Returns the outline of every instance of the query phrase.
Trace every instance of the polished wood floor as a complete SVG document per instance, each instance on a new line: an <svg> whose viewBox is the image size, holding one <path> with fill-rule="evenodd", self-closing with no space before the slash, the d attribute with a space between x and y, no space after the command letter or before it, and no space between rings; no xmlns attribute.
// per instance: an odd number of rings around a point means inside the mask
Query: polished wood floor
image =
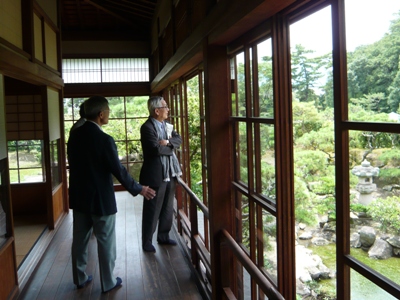
<svg viewBox="0 0 400 300"><path fill-rule="evenodd" d="M72 236L72 212L65 218L34 272L16 299L36 300L51 299L138 299L187 299L194 300L203 299L197 287L195 278L192 274L188 262L180 245L176 246L159 246L155 241L156 253L147 253L142 250L140 241L141 231L141 222L142 202L141 197L132 197L128 192L116 192L118 209L116 230L117 234L117 259L114 274L123 280L122 286L108 293L103 294L100 287L96 240L93 235L89 245L89 259L86 272L93 275L93 282L81 290L77 290L72 280L71 261L70 251ZM171 237L178 239L173 229Z"/></svg>

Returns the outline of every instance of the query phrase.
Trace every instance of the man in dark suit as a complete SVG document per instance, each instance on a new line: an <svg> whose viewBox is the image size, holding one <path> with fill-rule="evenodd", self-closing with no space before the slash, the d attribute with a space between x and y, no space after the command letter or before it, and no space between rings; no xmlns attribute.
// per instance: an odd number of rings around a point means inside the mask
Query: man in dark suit
<svg viewBox="0 0 400 300"><path fill-rule="evenodd" d="M121 285L122 281L120 277L114 277L113 273L116 257L116 242L115 225L117 208L112 178L113 174L125 188L134 196L141 194L146 199L154 198L156 192L147 186L142 186L132 178L119 161L117 149L114 139L102 131L101 126L108 123L110 111L107 99L100 96L94 96L85 101L85 112L87 121L83 125L72 131L68 142L67 151L70 169L69 186L69 204L73 212L73 240L71 249L72 255L72 262L73 280L79 290L92 281L92 276L85 273L87 261L89 239L93 231L97 240L101 287L103 292L107 292Z"/></svg>
<svg viewBox="0 0 400 300"><path fill-rule="evenodd" d="M156 252L155 248L152 243L152 239L158 222L157 242L162 245L176 245L176 241L170 239L169 234L173 220L173 206L175 193L176 177L181 175L181 170L177 159L174 150L180 146L182 142L180 135L174 130L169 134L166 127L172 127L172 125L164 121L168 118L169 109L165 100L159 96L153 96L148 101L149 117L140 129L143 154L144 161L140 173L140 183L150 186L156 191L156 196L148 201L144 201L143 205L142 224L142 246L144 251L149 252Z"/></svg>

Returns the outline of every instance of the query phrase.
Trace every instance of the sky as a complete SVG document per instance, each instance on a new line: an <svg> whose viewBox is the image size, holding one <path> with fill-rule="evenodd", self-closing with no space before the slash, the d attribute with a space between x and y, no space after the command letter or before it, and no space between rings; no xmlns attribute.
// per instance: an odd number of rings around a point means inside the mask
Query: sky
<svg viewBox="0 0 400 300"><path fill-rule="evenodd" d="M371 44L381 39L388 30L390 25L390 21L396 18L395 14L400 11L400 0L345 0L346 28L346 41L347 51L352 51L358 46ZM332 49L331 32L331 9L328 7L310 16L291 25L290 31L291 37L291 44L294 45L300 43L308 49L312 49L316 51L316 55L326 54Z"/></svg>

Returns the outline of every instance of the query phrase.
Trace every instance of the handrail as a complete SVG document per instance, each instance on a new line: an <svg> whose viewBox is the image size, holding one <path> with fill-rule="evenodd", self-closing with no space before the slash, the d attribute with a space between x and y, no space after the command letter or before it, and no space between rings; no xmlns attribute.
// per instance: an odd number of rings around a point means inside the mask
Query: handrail
<svg viewBox="0 0 400 300"><path fill-rule="evenodd" d="M207 218L209 219L209 212L208 208L193 192L183 180L179 177L177 177L178 181L178 182L185 190L189 195L190 197L195 203L202 211Z"/></svg>
<svg viewBox="0 0 400 300"><path fill-rule="evenodd" d="M229 233L224 229L221 230L222 236L221 243L223 239L227 244L234 254L258 285L263 291L267 295L268 299L277 300L284 300L284 298L268 280L266 280L264 275L250 259L247 255L239 246Z"/></svg>

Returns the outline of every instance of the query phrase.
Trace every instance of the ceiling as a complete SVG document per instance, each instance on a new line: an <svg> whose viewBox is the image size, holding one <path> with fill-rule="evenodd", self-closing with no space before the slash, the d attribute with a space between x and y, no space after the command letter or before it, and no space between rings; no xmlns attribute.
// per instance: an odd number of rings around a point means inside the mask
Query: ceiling
<svg viewBox="0 0 400 300"><path fill-rule="evenodd" d="M61 22L61 35L63 40L95 40L100 38L103 40L128 39L133 40L149 40L151 24L156 7L157 0L60 0Z"/></svg>

